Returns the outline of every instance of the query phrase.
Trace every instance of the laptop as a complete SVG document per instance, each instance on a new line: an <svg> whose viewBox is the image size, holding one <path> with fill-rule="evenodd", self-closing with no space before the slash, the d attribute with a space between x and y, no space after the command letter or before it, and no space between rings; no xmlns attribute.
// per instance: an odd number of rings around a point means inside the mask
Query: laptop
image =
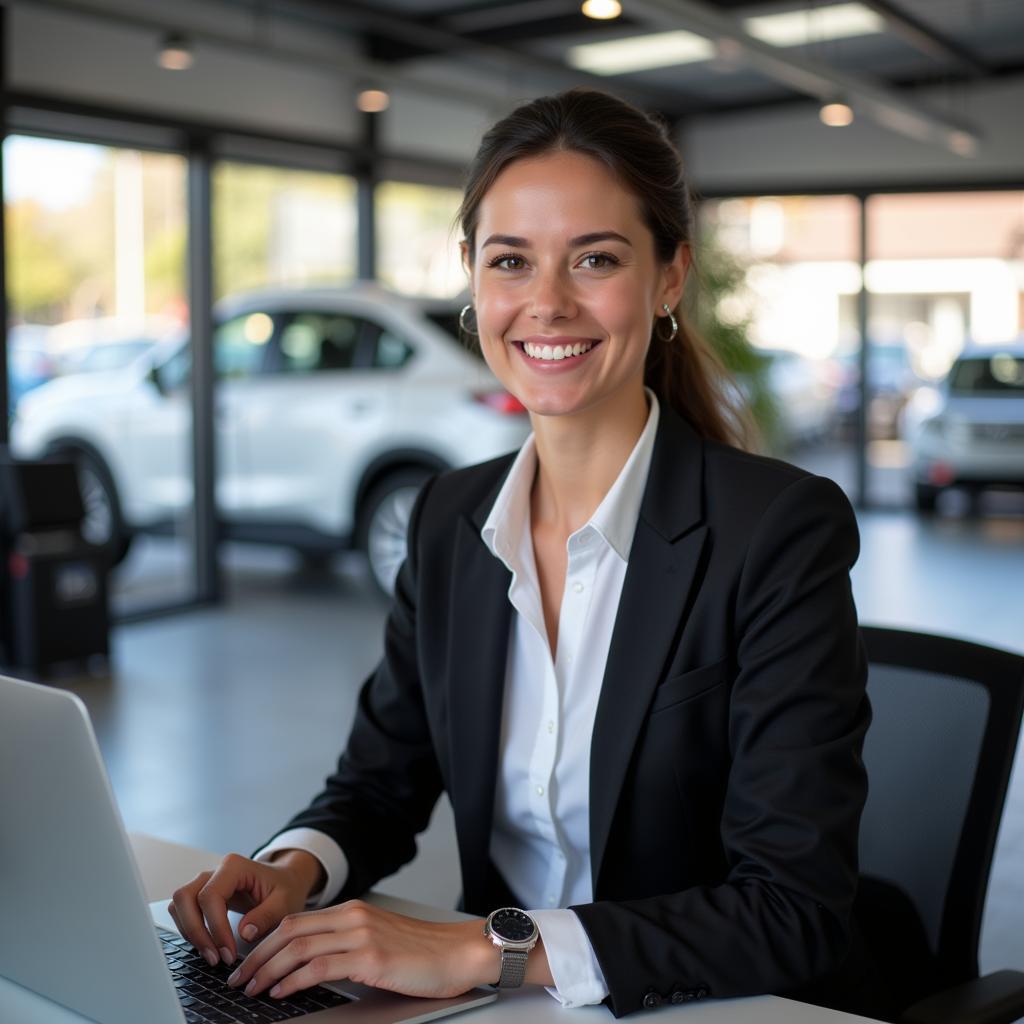
<svg viewBox="0 0 1024 1024"><path fill-rule="evenodd" d="M163 904L147 905L141 880L84 703L70 692L0 676L0 977L51 1002L101 1024L225 1024L233 1020L257 1024L285 1020L323 1024L407 1024L432 1020L495 1000L495 990L478 988L453 999L410 998L347 982L316 987L291 1000L252 999L226 987L227 967L211 968L175 930ZM0 1012L16 990L0 987ZM67 1013L56 1013L54 1019L69 1020Z"/></svg>

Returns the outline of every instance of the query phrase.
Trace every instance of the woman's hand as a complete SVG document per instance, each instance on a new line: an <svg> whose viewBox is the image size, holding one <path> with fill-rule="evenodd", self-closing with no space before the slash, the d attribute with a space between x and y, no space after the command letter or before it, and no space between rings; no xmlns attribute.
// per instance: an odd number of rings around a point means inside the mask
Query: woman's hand
<svg viewBox="0 0 1024 1024"><path fill-rule="evenodd" d="M499 952L483 934L483 922L479 919L455 923L433 923L383 910L356 899L337 906L288 916L245 959L228 983L235 987L244 986L247 995L255 995L269 988L271 997L284 997L317 984L344 979L416 997L452 997L478 985L496 982L500 971Z"/></svg>
<svg viewBox="0 0 1024 1024"><path fill-rule="evenodd" d="M236 945L227 914L229 910L244 913L237 930L245 941L255 941L271 932L282 919L303 909L308 894L321 885L323 872L318 859L303 851L288 850L281 853L270 863L256 862L236 854L227 855L214 872L204 872L176 891L167 909L182 935L196 947L212 966L220 960L229 965L237 959Z"/></svg>

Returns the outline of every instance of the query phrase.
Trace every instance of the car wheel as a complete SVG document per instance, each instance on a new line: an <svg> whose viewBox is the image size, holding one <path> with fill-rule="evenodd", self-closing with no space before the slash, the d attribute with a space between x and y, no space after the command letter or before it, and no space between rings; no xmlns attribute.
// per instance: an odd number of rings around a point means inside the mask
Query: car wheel
<svg viewBox="0 0 1024 1024"><path fill-rule="evenodd" d="M932 514L936 511L938 496L940 492L940 488L925 484L917 484L915 488L915 504L918 511L923 514Z"/></svg>
<svg viewBox="0 0 1024 1024"><path fill-rule="evenodd" d="M82 537L88 542L103 550L110 566L118 564L126 557L131 545L132 538L123 521L117 491L111 474L100 458L80 448L67 453L75 462L85 513L81 528Z"/></svg>
<svg viewBox="0 0 1024 1024"><path fill-rule="evenodd" d="M408 524L413 506L420 489L430 475L426 469L405 469L388 475L371 489L364 502L360 517L362 526L359 546L365 551L371 574L378 588L387 596L392 596L398 571L406 556Z"/></svg>

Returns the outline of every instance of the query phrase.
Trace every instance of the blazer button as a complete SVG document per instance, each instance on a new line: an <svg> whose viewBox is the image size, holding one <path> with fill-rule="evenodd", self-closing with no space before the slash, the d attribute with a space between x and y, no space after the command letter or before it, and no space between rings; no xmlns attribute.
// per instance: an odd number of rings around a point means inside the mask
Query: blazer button
<svg viewBox="0 0 1024 1024"><path fill-rule="evenodd" d="M688 1001L693 998L692 994L677 990L672 993L671 998L671 1002L674 1004L681 1004Z"/></svg>
<svg viewBox="0 0 1024 1024"><path fill-rule="evenodd" d="M660 1006L662 1002L662 997L657 992L651 991L644 996L643 1005L646 1008L652 1008Z"/></svg>
<svg viewBox="0 0 1024 1024"><path fill-rule="evenodd" d="M698 988L695 994L697 999L703 999L709 995L708 988L701 986L703 987Z"/></svg>

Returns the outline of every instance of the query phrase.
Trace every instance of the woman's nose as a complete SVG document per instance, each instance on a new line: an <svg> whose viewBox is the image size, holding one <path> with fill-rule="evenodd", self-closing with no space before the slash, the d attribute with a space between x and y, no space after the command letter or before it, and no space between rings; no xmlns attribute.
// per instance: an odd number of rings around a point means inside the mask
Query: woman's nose
<svg viewBox="0 0 1024 1024"><path fill-rule="evenodd" d="M529 307L529 314L544 323L549 323L557 319L570 318L576 315L576 305L572 293L571 282L561 273L553 270L536 275L532 284Z"/></svg>

